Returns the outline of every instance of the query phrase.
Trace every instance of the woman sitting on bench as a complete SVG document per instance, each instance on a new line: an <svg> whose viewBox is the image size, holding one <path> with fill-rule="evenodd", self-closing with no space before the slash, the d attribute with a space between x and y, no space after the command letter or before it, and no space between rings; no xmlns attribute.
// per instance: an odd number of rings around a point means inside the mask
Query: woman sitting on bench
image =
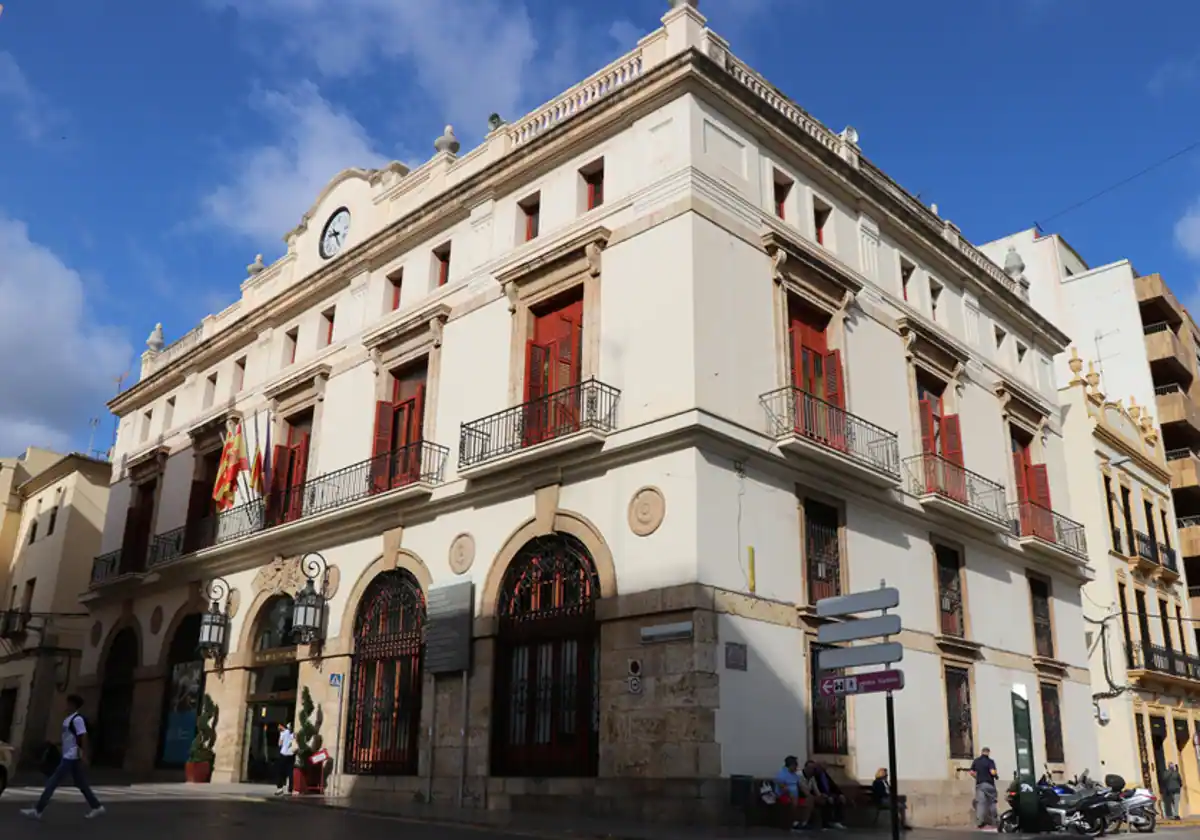
<svg viewBox="0 0 1200 840"><path fill-rule="evenodd" d="M890 811L892 798L887 768L879 768L872 784L871 793L873 801L881 810L886 809ZM907 815L907 803L905 795L899 795L896 800L901 825L904 830L910 830Z"/></svg>

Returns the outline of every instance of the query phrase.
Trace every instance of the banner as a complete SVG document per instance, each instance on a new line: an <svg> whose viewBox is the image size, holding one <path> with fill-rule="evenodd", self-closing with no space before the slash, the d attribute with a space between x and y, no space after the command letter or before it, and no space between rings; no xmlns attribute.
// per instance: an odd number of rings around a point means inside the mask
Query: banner
<svg viewBox="0 0 1200 840"><path fill-rule="evenodd" d="M166 713L166 723L161 758L164 765L182 765L188 761L191 744L196 734L197 714L203 679L203 661L178 663L172 669Z"/></svg>

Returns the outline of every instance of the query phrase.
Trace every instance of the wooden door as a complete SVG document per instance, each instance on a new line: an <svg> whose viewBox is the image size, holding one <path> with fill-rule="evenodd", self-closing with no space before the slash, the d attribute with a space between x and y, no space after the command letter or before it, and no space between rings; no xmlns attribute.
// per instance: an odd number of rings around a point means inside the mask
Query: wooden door
<svg viewBox="0 0 1200 840"><path fill-rule="evenodd" d="M525 401L523 417L523 443L527 446L577 431L579 427L580 390L582 343L582 300L577 300L535 318L533 338L527 343Z"/></svg>

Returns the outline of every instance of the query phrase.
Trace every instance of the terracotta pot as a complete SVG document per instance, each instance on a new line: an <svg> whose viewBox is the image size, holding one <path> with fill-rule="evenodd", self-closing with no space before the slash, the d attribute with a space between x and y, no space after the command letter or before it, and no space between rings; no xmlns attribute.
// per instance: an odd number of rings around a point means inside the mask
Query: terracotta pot
<svg viewBox="0 0 1200 840"><path fill-rule="evenodd" d="M212 767L210 762L187 762L185 765L185 778L186 782L200 784L209 783L211 778Z"/></svg>

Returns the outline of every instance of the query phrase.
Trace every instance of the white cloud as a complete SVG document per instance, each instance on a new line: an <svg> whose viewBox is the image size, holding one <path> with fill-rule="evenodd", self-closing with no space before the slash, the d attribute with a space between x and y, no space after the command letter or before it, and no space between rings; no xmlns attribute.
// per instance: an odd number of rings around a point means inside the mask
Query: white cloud
<svg viewBox="0 0 1200 840"><path fill-rule="evenodd" d="M1174 227L1174 237L1177 245L1191 258L1200 260L1200 202L1192 205L1176 223Z"/></svg>
<svg viewBox="0 0 1200 840"><path fill-rule="evenodd" d="M94 324L89 316L83 279L48 249L31 240L26 225L0 213L0 359L5 360L0 366L0 455L16 455L30 445L42 445L63 450L86 434L89 416L107 417L103 404L115 390L114 378L127 370L133 353L128 343L114 330Z"/></svg>
<svg viewBox="0 0 1200 840"><path fill-rule="evenodd" d="M6 105L12 112L12 119L19 131L29 140L39 140L58 119L58 116L48 105L37 91L32 86L12 55L4 51L0 51L0 105Z"/></svg>
<svg viewBox="0 0 1200 840"><path fill-rule="evenodd" d="M311 83L304 83L291 92L263 91L256 94L251 104L276 127L277 140L243 153L235 161L231 178L211 191L201 202L208 221L260 244L273 244L294 227L332 177L348 167L372 168L386 164L387 158L381 154L363 126L351 115L332 106Z"/></svg>

